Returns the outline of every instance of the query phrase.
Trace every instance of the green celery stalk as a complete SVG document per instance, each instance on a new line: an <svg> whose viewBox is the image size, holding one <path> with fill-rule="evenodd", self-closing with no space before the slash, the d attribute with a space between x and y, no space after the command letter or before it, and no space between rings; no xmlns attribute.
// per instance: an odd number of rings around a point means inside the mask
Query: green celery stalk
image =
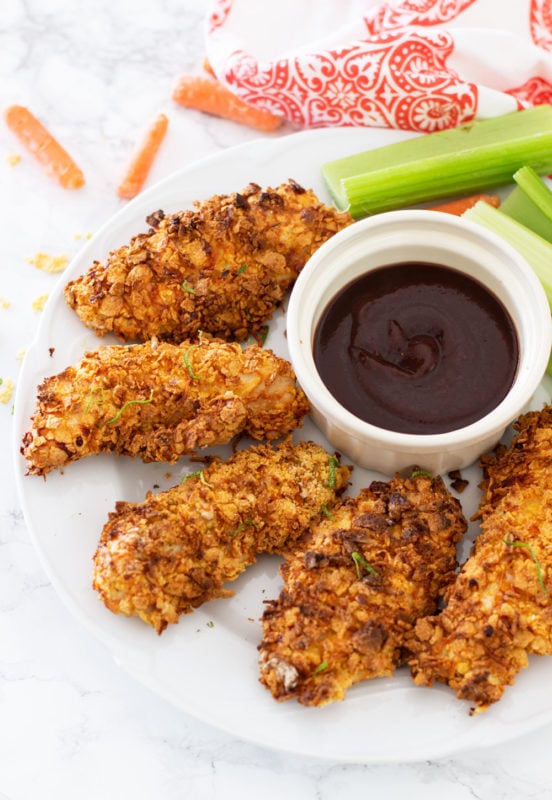
<svg viewBox="0 0 552 800"><path fill-rule="evenodd" d="M513 178L517 185L501 204L501 211L521 223L552 243L552 192L546 184L539 176L532 167L524 166L514 174Z"/></svg>
<svg viewBox="0 0 552 800"><path fill-rule="evenodd" d="M516 183L548 219L552 221L552 192L537 173L531 166L525 165L514 173L513 178Z"/></svg>
<svg viewBox="0 0 552 800"><path fill-rule="evenodd" d="M552 242L552 221L547 218L520 187L516 186L507 197L501 203L500 208L502 212L518 222L524 225L534 232L548 241Z"/></svg>
<svg viewBox="0 0 552 800"><path fill-rule="evenodd" d="M552 309L552 243L548 242L522 224L511 218L498 209L483 201L479 201L471 208L464 212L463 217L476 222L494 231L519 251L531 266L542 284Z"/></svg>
<svg viewBox="0 0 552 800"><path fill-rule="evenodd" d="M525 165L530 165L540 174L552 173L552 105L541 105L488 119L475 121L453 128L424 135L325 163L321 166L322 175L330 195L338 208L347 210L355 218L441 198L484 191L511 183L513 173Z"/></svg>
<svg viewBox="0 0 552 800"><path fill-rule="evenodd" d="M480 224L496 233L518 250L534 270L543 287L552 311L552 244L544 239L521 223L483 201L479 201L471 208L464 212L463 217ZM552 373L552 357L546 372Z"/></svg>

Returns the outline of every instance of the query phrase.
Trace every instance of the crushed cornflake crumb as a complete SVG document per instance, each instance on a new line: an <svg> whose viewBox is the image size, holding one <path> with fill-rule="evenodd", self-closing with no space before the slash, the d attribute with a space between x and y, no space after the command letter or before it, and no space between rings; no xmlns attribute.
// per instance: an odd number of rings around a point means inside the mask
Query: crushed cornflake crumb
<svg viewBox="0 0 552 800"><path fill-rule="evenodd" d="M461 493L466 489L469 484L468 480L462 478L460 470L453 470L448 473L448 477L450 478L451 482L451 486L456 492Z"/></svg>
<svg viewBox="0 0 552 800"><path fill-rule="evenodd" d="M5 309L7 309L11 307L11 302L8 300L0 296L0 308Z"/></svg>
<svg viewBox="0 0 552 800"><path fill-rule="evenodd" d="M35 299L32 303L32 306L35 311L42 311L45 305L48 298L48 294L42 294Z"/></svg>
<svg viewBox="0 0 552 800"><path fill-rule="evenodd" d="M22 347L20 348L19 348L16 354L16 359L21 362L24 358L26 354L26 347Z"/></svg>
<svg viewBox="0 0 552 800"><path fill-rule="evenodd" d="M4 404L9 403L12 397L13 393L15 387L13 381L9 379L0 379L0 402Z"/></svg>
<svg viewBox="0 0 552 800"><path fill-rule="evenodd" d="M21 159L21 155L14 153L13 154L9 154L6 159L7 162L9 166L15 166L20 163Z"/></svg>
<svg viewBox="0 0 552 800"><path fill-rule="evenodd" d="M27 262L39 269L45 272L53 274L63 272L68 265L68 260L67 256L54 256L43 252L39 252L34 256L27 258Z"/></svg>

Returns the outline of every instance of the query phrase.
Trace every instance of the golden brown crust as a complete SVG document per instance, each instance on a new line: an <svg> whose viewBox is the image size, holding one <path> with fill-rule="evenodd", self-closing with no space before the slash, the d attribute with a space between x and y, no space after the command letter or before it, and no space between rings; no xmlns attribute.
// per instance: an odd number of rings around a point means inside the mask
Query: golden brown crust
<svg viewBox="0 0 552 800"><path fill-rule="evenodd" d="M552 558L552 487L550 479L552 460L552 409L523 415L515 426L518 432L510 448L500 446L495 453L481 459L484 471L483 495L477 516L482 520L481 529L470 556L446 596L446 607L440 615L419 621L409 644L413 653L410 663L415 683L429 686L436 681L447 683L462 698L473 703L472 713L482 711L501 698L507 686L513 683L518 672L528 664L528 654L552 654L552 606L550 597Z"/></svg>
<svg viewBox="0 0 552 800"><path fill-rule="evenodd" d="M401 661L404 638L419 616L434 612L443 589L453 579L456 562L456 545L467 527L459 504L448 492L442 480L421 475L407 479L397 476L387 483L375 482L356 497L343 500L329 518L317 523L285 558L282 570L284 588L279 598L269 603L263 617L263 639L260 645L260 679L278 701L295 698L303 704L319 706L342 699L350 686L363 680L391 674Z"/></svg>
<svg viewBox="0 0 552 800"><path fill-rule="evenodd" d="M306 398L296 384L293 370L287 361L256 345L245 347L202 337L201 342L177 345L155 342L130 346L105 346L86 354L78 365L69 367L59 374L45 379L38 389L37 405L30 430L25 434L21 451L28 461L28 474L42 474L93 453L108 452L140 458L143 462L158 461L175 462L178 458L197 449L227 443L238 434L247 434L255 439L271 441L287 434L300 425L309 408Z"/></svg>
<svg viewBox="0 0 552 800"><path fill-rule="evenodd" d="M327 239L353 221L348 214L323 205L310 190L304 190L294 180L273 188L262 189L252 182L239 193L215 196L189 210L167 215L157 212L148 218L151 228L148 232L135 236L129 244L110 253L105 264L97 262L82 276L68 283L65 290L66 301L86 325L100 335L112 332L124 341L146 340L154 336L177 343L197 336L200 329L227 340L243 340L259 331L281 301L311 254Z"/></svg>
<svg viewBox="0 0 552 800"><path fill-rule="evenodd" d="M168 624L177 622L180 614L187 613L206 601L231 594L223 584L234 579L262 553L278 553L298 537L323 508L330 509L347 485L351 472L322 448L310 442L293 443L288 439L275 448L265 445L238 452L226 462L215 462L170 490L150 495L141 503L118 503L103 530L94 561L94 586L111 612L137 615L150 624L160 633Z"/></svg>

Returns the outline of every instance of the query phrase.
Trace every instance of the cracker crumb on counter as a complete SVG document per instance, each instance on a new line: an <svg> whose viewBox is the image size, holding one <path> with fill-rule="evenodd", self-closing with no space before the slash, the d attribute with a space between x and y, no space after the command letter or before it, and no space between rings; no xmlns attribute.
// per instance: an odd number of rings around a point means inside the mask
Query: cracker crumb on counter
<svg viewBox="0 0 552 800"><path fill-rule="evenodd" d="M66 255L56 256L42 252L38 252L34 256L27 258L27 262L39 269L45 272L53 274L63 272L68 265L69 259Z"/></svg>
<svg viewBox="0 0 552 800"><path fill-rule="evenodd" d="M21 155L16 153L12 153L7 155L6 160L9 166L15 166L21 162Z"/></svg>
<svg viewBox="0 0 552 800"><path fill-rule="evenodd" d="M11 301L7 300L7 299L1 296L0 297L0 308L6 310L11 307Z"/></svg>
<svg viewBox="0 0 552 800"><path fill-rule="evenodd" d="M12 397L15 386L13 381L10 379L4 379L0 378L0 403L6 404L9 403Z"/></svg>
<svg viewBox="0 0 552 800"><path fill-rule="evenodd" d="M26 354L27 348L25 347L21 347L17 350L16 355L16 359L21 362L24 358Z"/></svg>
<svg viewBox="0 0 552 800"><path fill-rule="evenodd" d="M32 303L32 308L36 311L42 311L45 305L48 298L48 294L42 294L37 297Z"/></svg>

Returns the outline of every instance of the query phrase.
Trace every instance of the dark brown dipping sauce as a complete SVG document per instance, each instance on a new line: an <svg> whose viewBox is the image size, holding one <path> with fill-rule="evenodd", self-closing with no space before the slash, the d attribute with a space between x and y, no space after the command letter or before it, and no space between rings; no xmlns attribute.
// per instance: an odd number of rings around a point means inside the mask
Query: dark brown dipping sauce
<svg viewBox="0 0 552 800"><path fill-rule="evenodd" d="M501 302L480 283L451 268L411 262L392 265L366 273L341 290L328 304L315 330L314 359L321 378L334 397L354 415L377 426L394 431L421 434L444 433L470 424L495 408L508 392L516 373L519 352L517 336L513 321Z"/></svg>

